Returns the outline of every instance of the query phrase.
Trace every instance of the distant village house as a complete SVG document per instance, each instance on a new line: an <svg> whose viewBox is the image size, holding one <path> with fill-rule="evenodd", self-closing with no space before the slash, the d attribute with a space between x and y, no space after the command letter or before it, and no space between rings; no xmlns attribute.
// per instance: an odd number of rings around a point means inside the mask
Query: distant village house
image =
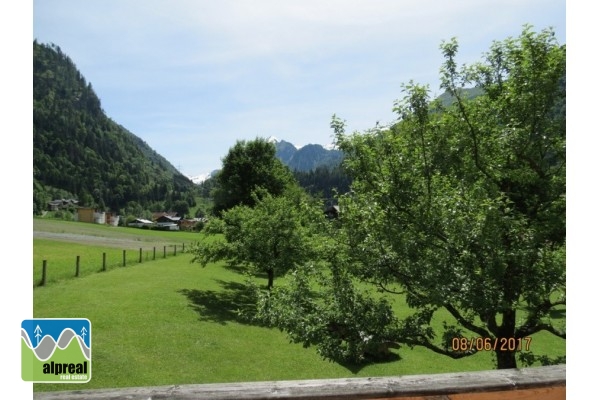
<svg viewBox="0 0 600 400"><path fill-rule="evenodd" d="M159 229L170 230L179 230L179 223L182 217L166 215L163 215L161 216L155 220L156 227Z"/></svg>
<svg viewBox="0 0 600 400"><path fill-rule="evenodd" d="M78 205L78 200L72 199L57 199L48 202L48 211L56 211L77 207Z"/></svg>
<svg viewBox="0 0 600 400"><path fill-rule="evenodd" d="M82 222L101 224L106 224L114 226L118 226L120 217L114 213L108 212L98 211L94 208L90 207L78 207L75 216L75 221Z"/></svg>
<svg viewBox="0 0 600 400"><path fill-rule="evenodd" d="M153 226L155 224L151 221L146 219L140 218L136 218L135 220L127 224L128 226L133 227L142 228L146 227L149 228Z"/></svg>
<svg viewBox="0 0 600 400"><path fill-rule="evenodd" d="M190 218L188 219L181 219L179 225L181 230L186 230L190 231L196 229L197 225L200 223L206 221L202 218Z"/></svg>
<svg viewBox="0 0 600 400"><path fill-rule="evenodd" d="M330 219L338 218L340 210L338 205L329 205L325 208L324 212L326 217Z"/></svg>

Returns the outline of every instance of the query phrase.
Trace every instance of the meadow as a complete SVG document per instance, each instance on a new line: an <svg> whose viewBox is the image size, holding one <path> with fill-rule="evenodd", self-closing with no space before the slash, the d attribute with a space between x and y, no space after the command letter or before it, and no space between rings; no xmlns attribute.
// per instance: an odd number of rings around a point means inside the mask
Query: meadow
<svg viewBox="0 0 600 400"><path fill-rule="evenodd" d="M34 240L33 269L33 283L34 287L40 284L42 277L42 267L45 259L47 266L47 275L46 280L48 284L62 280L69 279L75 276L77 259L79 256L79 277L102 271L134 264L173 256L185 250L185 246L198 239L198 233L178 231L172 232L81 223L72 221L68 221L34 218L33 223Z"/></svg>
<svg viewBox="0 0 600 400"><path fill-rule="evenodd" d="M455 360L421 348L403 347L396 351L400 357L397 361L361 366L346 366L321 359L314 349L290 343L286 335L278 330L250 324L239 318L236 312L247 301L243 293L245 278L238 271L223 264L213 264L205 267L192 263L190 253L181 253L173 256L129 264L125 267L113 267L104 272L95 271L96 266L77 278L68 274L50 281L44 287L36 286L33 292L34 318L88 318L92 325L92 380L83 384L34 384L34 391L72 390L106 388L277 380L386 376L486 370L494 368L493 354L483 351L471 357ZM132 240L151 246L160 243L190 243L198 237L188 232L166 232L57 221L43 221L37 225L34 219L34 232L57 231L82 236L105 237L107 241L71 242L65 239L34 239L34 273L41 257L47 257L52 266L62 263L73 271L74 257L85 250L95 255L111 251L121 252L108 239L120 238L123 243ZM531 349L535 354L566 355L566 341L540 332L532 337ZM394 303L399 316L411 312L401 299L395 298ZM558 312L555 318L564 320L564 313ZM444 315L440 314L437 318L441 327ZM258 276L259 283L264 284L264 277Z"/></svg>

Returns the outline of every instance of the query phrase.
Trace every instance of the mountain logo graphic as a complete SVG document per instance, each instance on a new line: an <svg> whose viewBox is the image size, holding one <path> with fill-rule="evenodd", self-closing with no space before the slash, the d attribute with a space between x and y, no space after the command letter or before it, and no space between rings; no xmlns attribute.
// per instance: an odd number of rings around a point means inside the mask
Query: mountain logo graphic
<svg viewBox="0 0 600 400"><path fill-rule="evenodd" d="M28 319L22 321L21 330L22 380L37 383L84 383L91 381L91 343L92 331L91 322L87 319L59 319L49 318L47 319Z"/></svg>

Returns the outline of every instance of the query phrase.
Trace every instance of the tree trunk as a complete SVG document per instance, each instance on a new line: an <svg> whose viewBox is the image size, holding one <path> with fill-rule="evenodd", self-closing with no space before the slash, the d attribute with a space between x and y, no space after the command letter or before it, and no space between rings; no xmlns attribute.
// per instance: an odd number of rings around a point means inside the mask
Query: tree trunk
<svg viewBox="0 0 600 400"><path fill-rule="evenodd" d="M517 368L516 357L514 351L502 351L498 349L496 350L497 364L497 369L504 369Z"/></svg>
<svg viewBox="0 0 600 400"><path fill-rule="evenodd" d="M269 291L272 289L274 282L274 270L272 269L270 269L267 271L268 275L268 285L267 287Z"/></svg>
<svg viewBox="0 0 600 400"><path fill-rule="evenodd" d="M497 369L502 369L517 368L516 357L514 346L511 350L510 340L514 341L516 322L516 311L513 309L507 309L502 312L502 324L499 330L499 348L496 348L497 364Z"/></svg>

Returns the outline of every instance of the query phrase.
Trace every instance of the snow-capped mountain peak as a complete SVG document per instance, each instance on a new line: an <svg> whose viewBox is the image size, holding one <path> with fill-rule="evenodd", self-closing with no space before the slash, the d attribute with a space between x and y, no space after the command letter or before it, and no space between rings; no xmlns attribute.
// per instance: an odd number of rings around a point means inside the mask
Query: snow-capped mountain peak
<svg viewBox="0 0 600 400"><path fill-rule="evenodd" d="M204 182L208 179L211 178L212 174L210 173L204 173L199 175L193 176L188 176L188 177L192 182L196 184L200 184Z"/></svg>

